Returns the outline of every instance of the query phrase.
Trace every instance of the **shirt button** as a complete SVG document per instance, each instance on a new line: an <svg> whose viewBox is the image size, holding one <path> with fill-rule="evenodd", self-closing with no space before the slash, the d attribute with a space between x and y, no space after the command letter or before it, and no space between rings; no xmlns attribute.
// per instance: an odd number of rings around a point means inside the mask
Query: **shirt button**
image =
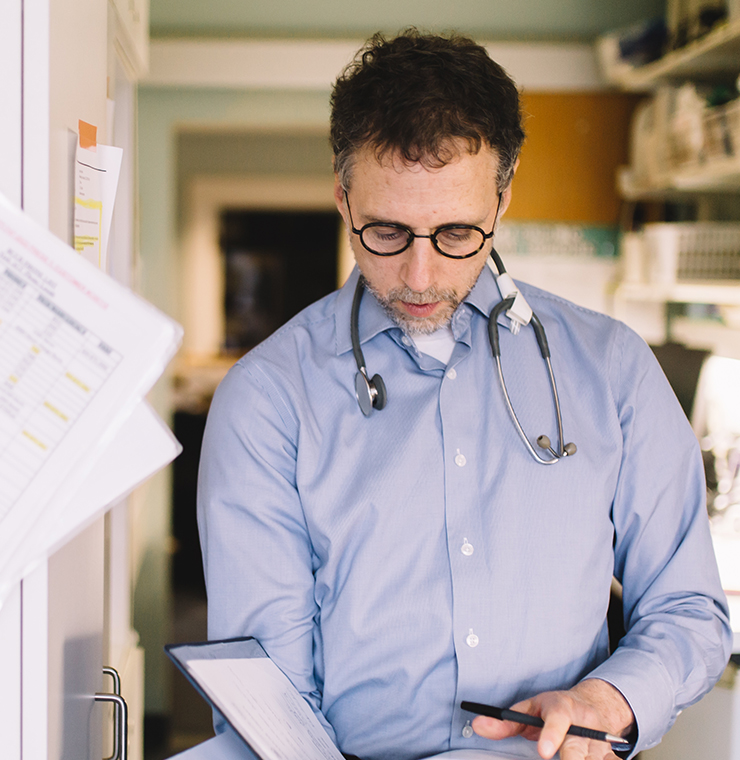
<svg viewBox="0 0 740 760"><path fill-rule="evenodd" d="M464 467L465 466L467 461L465 456L459 452L459 449L458 452L454 459L456 465L460 467Z"/></svg>
<svg viewBox="0 0 740 760"><path fill-rule="evenodd" d="M470 544L466 538L465 538L463 543L461 547L461 552L466 556L471 556L474 551L474 547Z"/></svg>
<svg viewBox="0 0 740 760"><path fill-rule="evenodd" d="M402 343L406 346L410 346L412 341L409 337L404 335L401 339Z"/></svg>
<svg viewBox="0 0 740 760"><path fill-rule="evenodd" d="M479 644L479 639L477 635L473 633L472 628L466 638L466 642L469 647L474 648Z"/></svg>
<svg viewBox="0 0 740 760"><path fill-rule="evenodd" d="M456 379L457 375L456 371L454 368L450 368L447 373L447 377L452 380Z"/></svg>
<svg viewBox="0 0 740 760"><path fill-rule="evenodd" d="M473 736L474 732L469 720L466 724L462 730L462 736L467 739L471 738Z"/></svg>

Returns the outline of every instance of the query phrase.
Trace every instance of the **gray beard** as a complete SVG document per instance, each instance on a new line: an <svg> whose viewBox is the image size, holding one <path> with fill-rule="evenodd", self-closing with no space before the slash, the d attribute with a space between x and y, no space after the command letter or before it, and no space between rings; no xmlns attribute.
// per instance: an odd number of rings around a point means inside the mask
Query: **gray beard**
<svg viewBox="0 0 740 760"><path fill-rule="evenodd" d="M407 287L393 289L383 298L363 276L363 285L375 298L395 324L408 336L432 334L437 330L448 325L453 315L468 293L461 298L455 291L449 290L440 291L433 286L420 293L414 291ZM404 301L408 303L421 304L433 302L443 302L440 312L429 318L415 318L402 311L395 304L399 301Z"/></svg>

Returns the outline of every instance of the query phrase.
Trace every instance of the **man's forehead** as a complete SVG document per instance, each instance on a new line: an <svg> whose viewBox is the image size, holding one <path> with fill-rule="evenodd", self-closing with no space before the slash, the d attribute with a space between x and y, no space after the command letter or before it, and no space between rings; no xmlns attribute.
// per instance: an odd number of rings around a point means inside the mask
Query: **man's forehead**
<svg viewBox="0 0 740 760"><path fill-rule="evenodd" d="M356 151L353 157L353 171L362 171L363 167L370 168L377 166L384 169L390 168L400 173L408 171L414 172L433 171L441 169L465 156L480 156L481 162L490 160L491 168L494 172L498 166L498 155L496 151L485 143L477 147L460 138L455 138L445 142L436 153L420 153L410 157L405 155L400 148L389 146L382 146L367 144Z"/></svg>

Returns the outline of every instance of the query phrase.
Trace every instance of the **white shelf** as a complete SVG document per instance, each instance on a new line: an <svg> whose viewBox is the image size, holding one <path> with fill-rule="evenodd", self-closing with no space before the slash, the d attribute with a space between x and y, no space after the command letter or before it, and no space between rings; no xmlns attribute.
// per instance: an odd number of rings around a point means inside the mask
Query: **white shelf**
<svg viewBox="0 0 740 760"><path fill-rule="evenodd" d="M733 329L719 322L706 320L694 320L686 318L678 318L671 321L671 337L689 347L709 350L715 355L736 359L740 359L740 330Z"/></svg>
<svg viewBox="0 0 740 760"><path fill-rule="evenodd" d="M705 282L701 283L649 284L636 283L619 283L615 295L619 298L629 301L648 302L699 303L733 306L740 306L740 282L732 284L721 282Z"/></svg>
<svg viewBox="0 0 740 760"><path fill-rule="evenodd" d="M633 173L629 167L622 167L618 170L617 179L618 192L624 199L638 201L682 199L690 194L703 193L740 193L740 157L734 156L665 173L655 185L642 184L635 182Z"/></svg>
<svg viewBox="0 0 740 760"><path fill-rule="evenodd" d="M638 68L633 69L618 76L618 84L625 89L635 91L644 91L655 87L662 83L690 80L715 80L722 77L736 77L740 72L740 19L722 25L700 39L678 50L672 51L657 61Z"/></svg>

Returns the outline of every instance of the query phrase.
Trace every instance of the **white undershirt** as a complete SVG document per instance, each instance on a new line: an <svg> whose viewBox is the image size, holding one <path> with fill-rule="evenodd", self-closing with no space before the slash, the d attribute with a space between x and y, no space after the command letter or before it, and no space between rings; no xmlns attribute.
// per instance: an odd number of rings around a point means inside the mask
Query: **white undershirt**
<svg viewBox="0 0 740 760"><path fill-rule="evenodd" d="M438 329L434 332L430 334L417 334L412 337L419 351L435 358L447 365L454 349L455 341L450 324L446 326Z"/></svg>

